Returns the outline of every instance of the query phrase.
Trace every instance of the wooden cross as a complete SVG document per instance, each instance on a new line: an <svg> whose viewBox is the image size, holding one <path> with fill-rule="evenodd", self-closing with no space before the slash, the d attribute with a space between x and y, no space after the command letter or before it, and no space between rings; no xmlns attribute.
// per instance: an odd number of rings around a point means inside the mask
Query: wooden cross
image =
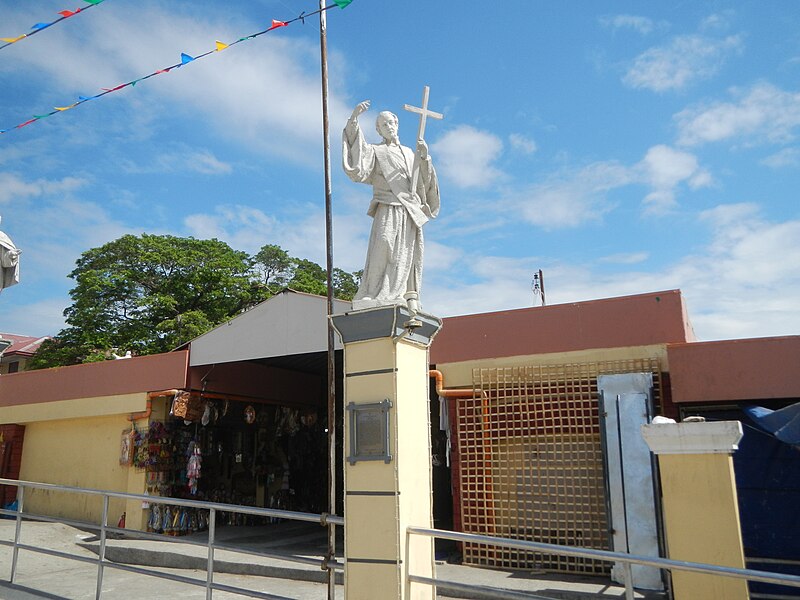
<svg viewBox="0 0 800 600"><path fill-rule="evenodd" d="M427 117L443 120L443 114L428 110L429 86L424 86L422 102L422 108L404 104L404 109L420 115L420 120L419 124L417 140L424 140L424 136ZM419 153L415 149L415 154L414 163L412 169L412 180L411 193L415 193L417 185L419 173Z"/></svg>

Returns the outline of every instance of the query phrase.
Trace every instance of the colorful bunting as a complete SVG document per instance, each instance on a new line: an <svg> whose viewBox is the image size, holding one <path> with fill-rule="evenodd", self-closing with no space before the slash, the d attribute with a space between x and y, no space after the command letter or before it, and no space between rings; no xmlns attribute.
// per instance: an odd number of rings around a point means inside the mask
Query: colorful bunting
<svg viewBox="0 0 800 600"><path fill-rule="evenodd" d="M12 127L0 130L0 135L15 129L20 129L36 121L73 108L79 105L117 91L129 86L133 87L139 82L157 75L169 73L173 69L206 57L234 45L260 36L281 27L285 27L297 21L304 22L305 18L328 10L336 6L343 8L352 2L352 0L334 0L334 4L319 9L309 14L303 13L299 16L288 21L272 20L272 24L269 28L248 36L242 37L227 45L219 41L215 41L215 49L206 52L193 57L186 53L181 53L181 62L155 71L149 74L111 88L101 88L101 93L91 96L79 96L78 101L66 106L56 107L51 112L41 115L36 115L31 119ZM99 4L105 0L83 0L91 5ZM17 41L32 34L31 32L13 40ZM69 16L86 9L86 8L74 11ZM5 38L0 39L9 43L14 43ZM1 50L6 46L0 46ZM46 25L47 27L56 22Z"/></svg>
<svg viewBox="0 0 800 600"><path fill-rule="evenodd" d="M105 0L83 0L91 5L88 7L75 9L74 11L66 10L59 11L60 18L50 23L37 23L32 26L32 30L30 33L21 35L14 38L0 38L0 41L6 42L4 45L0 46L0 50L27 37L29 37L45 29L79 13L87 9L104 1Z"/></svg>

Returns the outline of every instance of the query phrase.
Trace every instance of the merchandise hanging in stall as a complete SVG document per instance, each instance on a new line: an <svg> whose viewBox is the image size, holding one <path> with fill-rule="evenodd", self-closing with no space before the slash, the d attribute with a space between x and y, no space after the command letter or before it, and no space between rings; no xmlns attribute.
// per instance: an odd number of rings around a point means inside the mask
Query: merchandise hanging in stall
<svg viewBox="0 0 800 600"><path fill-rule="evenodd" d="M122 434L120 461L145 471L146 494L160 497L189 498L231 504L313 512L325 510L326 444L325 423L320 420L317 409L252 403L230 400L206 400L187 392L179 392L173 400L169 417L165 422L153 421L146 431L132 429ZM181 535L206 529L208 525L208 510L149 503L148 531L173 535ZM236 513L217 511L217 525L261 525L275 520Z"/></svg>

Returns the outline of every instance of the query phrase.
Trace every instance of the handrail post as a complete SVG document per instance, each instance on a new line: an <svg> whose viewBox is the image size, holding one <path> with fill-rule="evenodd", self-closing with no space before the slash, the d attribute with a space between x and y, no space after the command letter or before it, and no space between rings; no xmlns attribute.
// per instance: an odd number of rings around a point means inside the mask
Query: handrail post
<svg viewBox="0 0 800 600"><path fill-rule="evenodd" d="M633 578L632 571L632 564L626 561L622 563L623 569L624 578L625 586L625 596L626 600L634 600Z"/></svg>
<svg viewBox="0 0 800 600"><path fill-rule="evenodd" d="M209 512L208 537L208 543L207 575L206 584L206 600L212 600L213 590L214 553L215 535L216 510L210 507Z"/></svg>
<svg viewBox="0 0 800 600"><path fill-rule="evenodd" d="M20 484L17 487L17 511L15 531L15 537L12 555L12 562L10 583L15 583L17 562L18 558L20 537L24 496L24 486Z"/></svg>
<svg viewBox="0 0 800 600"><path fill-rule="evenodd" d="M404 567L403 569L405 581L404 590L405 588L404 600L409 600L410 596L410 588L411 584L410 577L410 547L411 533L407 527L405 533L406 539L405 548ZM435 571L433 574L435 579Z"/></svg>
<svg viewBox="0 0 800 600"><path fill-rule="evenodd" d="M106 529L108 521L109 497L106 493L102 495L103 500L102 515L100 529L100 544L98 558L98 566L96 588L96 600L100 600L102 591L107 533Z"/></svg>

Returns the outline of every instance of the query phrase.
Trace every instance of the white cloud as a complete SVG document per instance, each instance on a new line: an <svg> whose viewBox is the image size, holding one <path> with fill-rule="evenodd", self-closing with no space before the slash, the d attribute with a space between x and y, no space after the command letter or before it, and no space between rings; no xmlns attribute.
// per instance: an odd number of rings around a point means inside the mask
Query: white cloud
<svg viewBox="0 0 800 600"><path fill-rule="evenodd" d="M731 23L731 19L733 15L732 11L722 11L724 12L711 14L703 19L700 24L700 30L704 31L723 30L728 29Z"/></svg>
<svg viewBox="0 0 800 600"><path fill-rule="evenodd" d="M321 127L317 41L312 37L290 37L278 31L235 46L137 84L135 90L123 90L112 95L115 100L140 105L135 114L147 113L149 120L179 118L186 113L196 113L211 128L264 153L308 164L316 158ZM137 5L94 13L67 28L54 28L17 55L15 62L0 65L1 70L33 71L50 82L51 94L63 94L65 88L88 96L103 87L112 87L179 62L182 51L194 56L213 49L214 38L229 41L262 28L264 24L250 22L213 11L181 13L179 8ZM329 96L331 122L344 122L349 110L335 92ZM22 22L30 16L21 12L4 14L4 21L16 19ZM337 62L337 71L346 70L346 57L333 56ZM67 104L75 99L54 96L51 101L55 105ZM66 112L59 119L71 118Z"/></svg>
<svg viewBox="0 0 800 600"><path fill-rule="evenodd" d="M663 145L656 145L649 149L642 160L630 167L615 161L598 162L576 170L567 169L551 176L541 183L516 191L506 192L507 204L527 222L548 229L553 229L579 226L587 222L598 221L615 206L607 197L610 192L631 185L644 185L649 189L643 200L644 213L655 215L663 215L677 206L676 194L684 184L693 190L713 184L712 177L699 163L693 154Z"/></svg>
<svg viewBox="0 0 800 600"><path fill-rule="evenodd" d="M459 188L485 188L502 176L502 172L492 165L503 149L502 141L494 134L466 125L461 125L447 132L430 147L437 172L451 181Z"/></svg>
<svg viewBox="0 0 800 600"><path fill-rule="evenodd" d="M244 205L220 205L215 207L212 213L195 213L183 219L187 234L199 238L216 238L229 244L232 248L254 254L265 244L275 244L287 251L290 255L314 261L321 265L325 265L325 223L319 210L312 206L298 206L296 213L279 218L266 214L262 210ZM347 271L354 271L363 268L371 220L363 211L359 214L335 215L333 224L334 236L334 265Z"/></svg>
<svg viewBox="0 0 800 600"><path fill-rule="evenodd" d="M90 248L97 247L128 233L135 234L141 233L141 229L126 226L111 217L106 207L99 204L53 193L36 197L36 206L33 211L29 204L12 205L5 210L13 229L6 230L22 252L20 263L20 284L4 293L1 299L3 324L13 323L13 329L18 333L29 335L53 335L63 326L62 310L71 303L67 292L75 283L66 277L75 267L75 262L83 252ZM37 298L37 302L30 302L30 294Z"/></svg>
<svg viewBox="0 0 800 600"><path fill-rule="evenodd" d="M149 158L146 164L137 164L129 160L123 162L121 166L125 172L135 174L170 173L181 173L190 172L208 175L221 175L233 173L233 168L230 164L220 160L210 150L197 150L183 147L174 151L165 153Z"/></svg>
<svg viewBox="0 0 800 600"><path fill-rule="evenodd" d="M734 102L719 102L687 108L674 116L678 129L678 143L685 145L695 145L732 139L743 138L746 143L776 143L789 141L795 138L794 129L800 125L800 93L787 92L767 83L757 83L748 90L733 90Z"/></svg>
<svg viewBox="0 0 800 600"><path fill-rule="evenodd" d="M643 35L650 33L654 29L655 25L652 19L642 16L623 14L618 15L601 17L599 20L602 25L615 29L631 29Z"/></svg>
<svg viewBox="0 0 800 600"><path fill-rule="evenodd" d="M219 160L210 151L203 151L194 153L187 158L187 166L189 170L193 170L199 173L206 174L230 174L233 170L232 166L228 163Z"/></svg>
<svg viewBox="0 0 800 600"><path fill-rule="evenodd" d="M60 298L52 298L29 304L16 304L7 309L7 304L14 301L12 296L17 290L4 292L0 300L4 303L3 316L5 321L14 323L15 331L2 331L6 333L34 336L52 336L59 332L65 325L63 314L64 309L70 305L70 300L66 292Z"/></svg>
<svg viewBox="0 0 800 600"><path fill-rule="evenodd" d="M671 188L692 176L699 169L697 159L694 155L674 149L664 145L658 145L650 148L647 152L642 162L647 178L652 186L658 188Z"/></svg>
<svg viewBox="0 0 800 600"><path fill-rule="evenodd" d="M623 78L623 82L630 87L658 92L682 89L697 80L709 78L715 74L730 54L740 50L742 46L741 36L729 36L723 39L714 39L698 35L683 35L675 37L667 46L650 48L634 59L633 63Z"/></svg>
<svg viewBox="0 0 800 600"><path fill-rule="evenodd" d="M800 166L800 148L794 147L785 148L767 157L760 161L764 165L774 169L794 167Z"/></svg>
<svg viewBox="0 0 800 600"><path fill-rule="evenodd" d="M274 243L271 239L278 225L277 219L268 215L259 209L244 205L219 205L214 208L214 213L197 213L189 215L184 219L184 225L189 235L201 239L215 238L224 241L235 249L253 253L259 250L262 245Z"/></svg>
<svg viewBox="0 0 800 600"><path fill-rule="evenodd" d="M537 146L535 141L519 133L513 133L509 135L509 142L511 147L526 154L531 154L537 151Z"/></svg>
<svg viewBox="0 0 800 600"><path fill-rule="evenodd" d="M656 215L663 215L671 211L677 207L677 203L674 191L670 189L658 189L650 192L643 199L644 210L645 214Z"/></svg>
<svg viewBox="0 0 800 600"><path fill-rule="evenodd" d="M478 276L478 281L469 285L457 280L440 278L427 278L423 288L422 299L425 310L441 316L481 313L520 307L531 306L533 301L531 282L533 274L539 267L537 260L530 257L514 258L487 256L468 257L465 263L470 265L472 272Z"/></svg>
<svg viewBox="0 0 800 600"><path fill-rule="evenodd" d="M598 259L598 262L612 264L637 264L646 261L650 256L648 252L635 252L631 253L622 253L605 256Z"/></svg>
<svg viewBox="0 0 800 600"><path fill-rule="evenodd" d="M552 176L546 181L514 194L511 200L513 206L527 222L548 229L579 226L584 223L598 220L613 207L605 196L609 191L632 182L632 175L629 169L616 162L604 162L593 164L573 172L566 172Z"/></svg>
<svg viewBox="0 0 800 600"><path fill-rule="evenodd" d="M74 177L66 177L60 180L54 180L40 179L32 181L26 181L14 173L6 172L0 172L0 204L16 202L24 199L71 192L78 189L86 184L85 180Z"/></svg>
<svg viewBox="0 0 800 600"><path fill-rule="evenodd" d="M604 272L595 265L573 265L530 258L466 257L461 261L479 278L468 286L430 279L423 299L427 310L443 316L512 309L531 306L533 299L530 289L531 276L536 269L543 268L547 284L548 305L679 288L686 299L690 319L699 338L707 340L797 334L800 330L800 269L800 220L773 222L765 220L755 204L723 205L702 213L701 221L709 226L709 240L699 251L679 258L659 271L647 272L635 270ZM637 252L630 258L645 258Z"/></svg>
<svg viewBox="0 0 800 600"><path fill-rule="evenodd" d="M663 214L676 206L675 193L675 188L685 181L693 189L710 185L712 181L710 174L699 166L697 158L692 154L663 145L657 145L649 149L644 158L637 167L642 173L643 179L653 190L645 196L644 202L646 213L655 214Z"/></svg>
<svg viewBox="0 0 800 600"><path fill-rule="evenodd" d="M427 239L425 241L425 272L429 274L432 273L443 273L459 265L464 256L464 250Z"/></svg>

